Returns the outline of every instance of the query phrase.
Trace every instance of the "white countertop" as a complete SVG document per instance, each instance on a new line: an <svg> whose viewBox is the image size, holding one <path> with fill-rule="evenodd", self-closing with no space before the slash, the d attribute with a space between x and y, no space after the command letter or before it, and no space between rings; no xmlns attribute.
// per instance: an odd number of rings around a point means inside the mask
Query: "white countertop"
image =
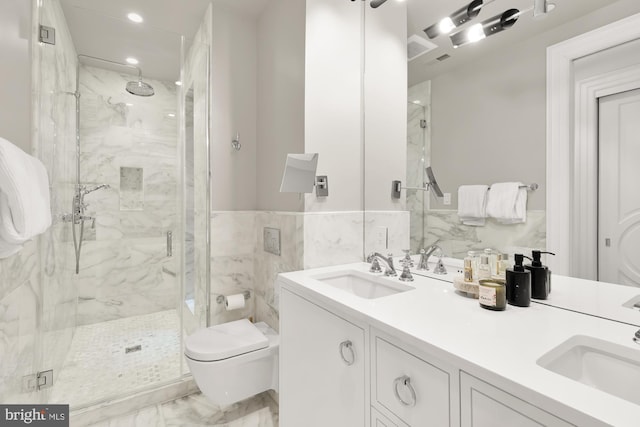
<svg viewBox="0 0 640 427"><path fill-rule="evenodd" d="M609 424L617 427L640 425L640 406L559 375L536 364L537 359L572 336L587 335L640 351L640 347L631 340L638 327L536 303L527 308L508 306L505 311L495 312L481 308L476 300L458 295L450 283L416 275L414 282L408 283L414 290L372 300L361 298L312 278L319 274L352 269L368 273L368 263L353 264L280 274L278 283L303 296L310 297L357 320L362 320L383 331L398 337L413 346L445 361L455 360L455 365L467 372L506 390L517 388L518 395L533 404L580 426ZM589 289L579 301L588 304L588 298L602 299L602 304L618 297L603 290L606 285L586 285L585 281L554 275L552 294L558 293L558 299L566 298L572 288ZM623 308L633 314L640 316L634 309Z"/></svg>
<svg viewBox="0 0 640 427"><path fill-rule="evenodd" d="M569 310L575 311L630 324L636 326L640 326L640 309L633 307L635 303L640 303L640 288L608 283L580 279L564 276L552 275L552 291L547 300L535 300L535 302Z"/></svg>

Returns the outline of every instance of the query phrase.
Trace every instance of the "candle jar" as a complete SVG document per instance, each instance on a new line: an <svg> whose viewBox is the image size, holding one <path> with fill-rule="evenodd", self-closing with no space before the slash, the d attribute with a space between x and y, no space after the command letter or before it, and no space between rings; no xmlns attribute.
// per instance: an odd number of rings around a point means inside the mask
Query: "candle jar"
<svg viewBox="0 0 640 427"><path fill-rule="evenodd" d="M497 311L502 311L506 309L506 290L505 281L496 279L479 280L479 303L482 308Z"/></svg>

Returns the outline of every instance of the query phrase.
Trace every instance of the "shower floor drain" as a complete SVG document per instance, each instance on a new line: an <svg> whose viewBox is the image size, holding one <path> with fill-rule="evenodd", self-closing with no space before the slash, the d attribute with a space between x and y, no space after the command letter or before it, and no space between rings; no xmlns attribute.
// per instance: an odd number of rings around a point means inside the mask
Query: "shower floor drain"
<svg viewBox="0 0 640 427"><path fill-rule="evenodd" d="M127 347L125 348L125 352L126 354L134 352L141 351L142 347L142 345L134 345L136 346Z"/></svg>

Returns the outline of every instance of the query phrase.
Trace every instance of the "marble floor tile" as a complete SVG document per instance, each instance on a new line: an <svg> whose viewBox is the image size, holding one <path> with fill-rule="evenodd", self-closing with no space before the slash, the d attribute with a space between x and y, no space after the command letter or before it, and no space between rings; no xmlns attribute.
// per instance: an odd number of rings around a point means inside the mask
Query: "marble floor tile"
<svg viewBox="0 0 640 427"><path fill-rule="evenodd" d="M180 362L182 357L180 339L180 322L175 309L161 312L81 326L77 328L62 369L56 379L51 396L51 402L70 404L72 408L81 406L115 396L122 396L148 386L176 379L181 375ZM127 353L126 348L140 346L140 350Z"/></svg>
<svg viewBox="0 0 640 427"><path fill-rule="evenodd" d="M97 422L86 427L170 427L175 426L190 427L279 427L278 405L267 392L240 402L221 408L212 404L199 392L167 403L142 408L133 413ZM75 427L72 422L70 427Z"/></svg>
<svg viewBox="0 0 640 427"><path fill-rule="evenodd" d="M90 427L136 427L140 426L149 427L163 427L165 426L160 407L156 405L144 408L134 413L109 419L95 424L91 424Z"/></svg>
<svg viewBox="0 0 640 427"><path fill-rule="evenodd" d="M198 427L202 426L233 427L278 427L278 406L266 392L257 396L223 408L213 405L201 394L196 394L164 404L162 408L166 427L177 426L183 426Z"/></svg>

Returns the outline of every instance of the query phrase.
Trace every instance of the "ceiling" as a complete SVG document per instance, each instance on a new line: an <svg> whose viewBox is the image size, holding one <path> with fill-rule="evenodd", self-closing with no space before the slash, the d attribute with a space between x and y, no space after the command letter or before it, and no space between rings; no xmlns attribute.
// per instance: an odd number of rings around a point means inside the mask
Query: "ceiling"
<svg viewBox="0 0 640 427"><path fill-rule="evenodd" d="M77 52L118 62L124 62L128 56L136 57L145 77L171 82L178 80L180 73L180 57L181 35L191 39L199 27L210 0L60 0ZM144 18L144 22L137 24L128 20L126 15L131 12L136 12ZM250 0L235 0L242 4Z"/></svg>
<svg viewBox="0 0 640 427"><path fill-rule="evenodd" d="M427 80L474 60L505 48L525 41L530 38L595 10L616 2L618 0L550 0L558 6L543 19L533 19L532 12L526 13L519 18L515 25L506 31L499 33L477 43L462 46L456 49L453 48L449 36L440 36L430 41L439 47L409 62L409 85ZM422 30L452 13L467 4L472 0L408 0L408 36L415 34L428 39ZM478 17L470 22L474 23L481 22L512 8L524 10L533 6L533 0L495 0L483 7ZM441 62L435 59L445 54L451 55L449 59Z"/></svg>
<svg viewBox="0 0 640 427"><path fill-rule="evenodd" d="M60 0L78 53L99 57L123 63L131 55L139 60L139 66L146 77L171 82L179 79L181 36L191 39L199 27L209 3L257 18L264 10L269 0ZM437 48L409 62L409 83L412 84L429 79L463 64L511 45L515 44L612 3L617 0L553 0L558 6L545 19L533 20L531 12L521 16L516 24L508 30L475 44L453 49L448 36L442 36L430 41L436 44ZM471 0L408 0L408 36L415 34L426 38L423 29L467 4ZM495 0L484 6L480 14L473 22L481 22L510 8L526 9L532 6L534 0ZM135 12L143 16L144 22L138 25L125 18L128 12ZM450 54L450 58L442 62L435 60L443 54ZM384 5L377 10L384 12Z"/></svg>

